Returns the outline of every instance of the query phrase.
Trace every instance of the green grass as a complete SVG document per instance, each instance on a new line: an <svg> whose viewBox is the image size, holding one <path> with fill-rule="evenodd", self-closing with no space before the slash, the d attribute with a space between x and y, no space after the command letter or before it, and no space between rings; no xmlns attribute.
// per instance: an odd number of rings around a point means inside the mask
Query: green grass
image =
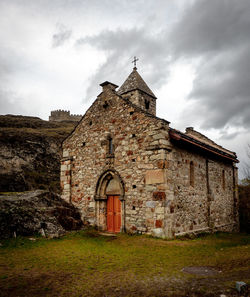
<svg viewBox="0 0 250 297"><path fill-rule="evenodd" d="M186 266L211 266L222 272L216 276L220 281L222 287L217 289L230 289L230 284L235 281L240 280L250 281L250 274L247 274L250 264L250 236L245 234L228 234L220 233L187 240L180 239L169 241L143 236L132 236L120 233L116 238L101 236L93 230L69 233L64 238L48 240L38 237L33 241L22 237L1 242L0 253L0 288L3 296L39 296L61 296L104 296L104 292L108 296L164 296L160 293L171 294L176 291L177 296L182 296L180 292L187 292L190 288L190 281L195 282L199 281L200 290L211 290L211 278L186 274L181 269Z"/></svg>

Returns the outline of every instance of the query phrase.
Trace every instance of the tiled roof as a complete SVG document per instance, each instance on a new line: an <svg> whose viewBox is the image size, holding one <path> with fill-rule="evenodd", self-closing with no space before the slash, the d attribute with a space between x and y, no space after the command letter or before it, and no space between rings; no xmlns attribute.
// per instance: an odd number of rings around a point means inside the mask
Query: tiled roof
<svg viewBox="0 0 250 297"><path fill-rule="evenodd" d="M156 98L156 97L150 89L137 71L136 66L126 80L119 89L117 93L120 95L121 95L130 91L137 90L139 90L145 93L154 98Z"/></svg>

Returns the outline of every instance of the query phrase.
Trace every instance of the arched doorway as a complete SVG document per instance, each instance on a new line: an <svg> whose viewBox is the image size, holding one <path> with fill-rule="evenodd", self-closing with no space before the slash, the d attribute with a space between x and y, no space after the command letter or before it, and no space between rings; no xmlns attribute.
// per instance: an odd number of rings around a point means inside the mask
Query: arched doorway
<svg viewBox="0 0 250 297"><path fill-rule="evenodd" d="M111 232L119 232L124 231L125 221L124 208L125 210L124 191L124 185L122 180L117 172L113 170L108 170L103 173L98 180L96 190L95 201L96 199L96 219L97 225L99 230L105 230Z"/></svg>

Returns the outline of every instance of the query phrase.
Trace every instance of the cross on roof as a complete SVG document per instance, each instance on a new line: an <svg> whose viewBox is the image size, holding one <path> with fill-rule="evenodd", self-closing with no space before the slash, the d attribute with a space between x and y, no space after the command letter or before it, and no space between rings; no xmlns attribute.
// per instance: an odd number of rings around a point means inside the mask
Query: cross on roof
<svg viewBox="0 0 250 297"><path fill-rule="evenodd" d="M134 63L134 67L136 70L136 61L138 61L140 59L135 57L137 56L134 56L134 60L131 62Z"/></svg>

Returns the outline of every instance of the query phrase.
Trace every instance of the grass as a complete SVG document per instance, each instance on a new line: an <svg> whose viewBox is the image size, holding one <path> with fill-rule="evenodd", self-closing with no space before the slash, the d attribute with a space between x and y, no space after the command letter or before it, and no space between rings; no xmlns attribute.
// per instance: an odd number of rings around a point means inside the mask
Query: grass
<svg viewBox="0 0 250 297"><path fill-rule="evenodd" d="M1 242L0 255L0 289L2 296L182 296L191 290L193 285L197 296L205 296L203 292L231 290L232 284L239 280L250 282L250 236L245 234L213 234L194 239L181 239L169 241L143 236L132 236L120 233L116 238L101 236L93 230L69 233L63 238L49 240L37 237L35 241L22 237ZM213 267L218 271L218 275L211 277L192 275L182 272L182 268L186 266L204 266ZM220 284L211 286L211 282L216 281Z"/></svg>

